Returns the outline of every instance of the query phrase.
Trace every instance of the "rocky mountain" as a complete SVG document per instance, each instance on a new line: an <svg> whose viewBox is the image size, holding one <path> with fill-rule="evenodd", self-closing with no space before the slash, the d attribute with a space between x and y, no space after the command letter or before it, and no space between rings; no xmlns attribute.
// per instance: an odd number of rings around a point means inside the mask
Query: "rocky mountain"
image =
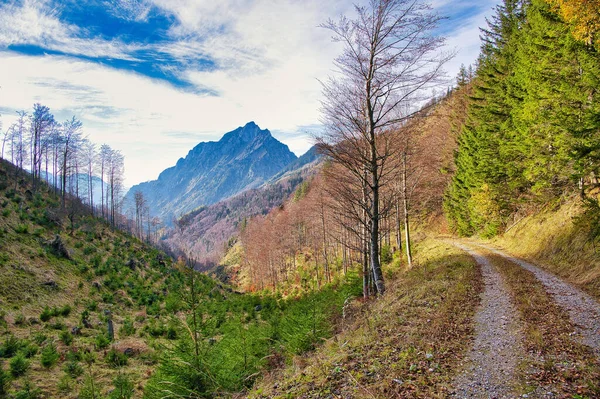
<svg viewBox="0 0 600 399"><path fill-rule="evenodd" d="M156 180L143 183L132 187L125 198L131 204L135 192L139 191L143 193L152 214L160 217L168 223L173 219L200 207L213 204L243 191L259 187L297 159L287 146L274 138L268 130L262 129L253 122L249 122L244 126L227 133L217 142L202 142L192 149L185 158L181 158L174 166L163 171Z"/></svg>

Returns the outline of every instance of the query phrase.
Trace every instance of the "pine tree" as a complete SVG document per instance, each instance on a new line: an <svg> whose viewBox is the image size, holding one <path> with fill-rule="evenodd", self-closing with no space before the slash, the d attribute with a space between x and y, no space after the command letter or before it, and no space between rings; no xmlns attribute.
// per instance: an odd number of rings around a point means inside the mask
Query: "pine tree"
<svg viewBox="0 0 600 399"><path fill-rule="evenodd" d="M514 178L520 175L519 163L507 162L512 156L511 147L503 144L510 141L512 126L510 97L515 95L515 90L510 89L510 80L514 67L514 55L518 33L523 23L524 9L523 2L518 0L505 0L502 5L496 6L496 14L488 23L488 29L482 29L482 47L474 82L474 93L472 97L467 121L459 138L459 148L456 155L456 164L457 170L445 199L445 208L451 222L459 234L470 235L482 230L487 235L494 235L500 227L504 215L510 213L510 198L515 189Z"/></svg>

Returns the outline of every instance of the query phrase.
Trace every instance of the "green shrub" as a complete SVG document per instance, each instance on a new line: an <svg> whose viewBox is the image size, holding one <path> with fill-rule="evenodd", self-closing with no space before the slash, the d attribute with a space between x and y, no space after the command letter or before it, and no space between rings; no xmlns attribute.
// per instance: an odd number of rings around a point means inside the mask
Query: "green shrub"
<svg viewBox="0 0 600 399"><path fill-rule="evenodd" d="M2 214L3 217L8 217L10 215L11 211L9 208L5 208L7 209L3 209Z"/></svg>
<svg viewBox="0 0 600 399"><path fill-rule="evenodd" d="M11 399L40 399L42 396L42 391L31 383L28 379L21 390L16 392Z"/></svg>
<svg viewBox="0 0 600 399"><path fill-rule="evenodd" d="M86 309L84 309L81 314L80 316L80 320L83 324L83 320L89 320L90 315L90 311Z"/></svg>
<svg viewBox="0 0 600 399"><path fill-rule="evenodd" d="M96 247L92 245L87 245L83 250L83 254L87 256L88 255L90 255L96 252L97 251Z"/></svg>
<svg viewBox="0 0 600 399"><path fill-rule="evenodd" d="M151 336L157 338L155 337L160 337L164 335L166 333L166 329L164 325L153 320L148 324L144 327L144 331L148 333Z"/></svg>
<svg viewBox="0 0 600 399"><path fill-rule="evenodd" d="M177 339L177 331L176 327L172 324L171 324L167 327L166 334L166 338L170 340L173 340Z"/></svg>
<svg viewBox="0 0 600 399"><path fill-rule="evenodd" d="M60 393L67 394L73 391L74 380L67 374L68 375L63 375L59 381L57 387Z"/></svg>
<svg viewBox="0 0 600 399"><path fill-rule="evenodd" d="M103 349L109 346L110 342L110 340L106 334L105 333L101 333L96 336L95 341L95 345L97 349Z"/></svg>
<svg viewBox="0 0 600 399"><path fill-rule="evenodd" d="M92 300L88 302L87 302L85 306L86 306L86 310L87 310L90 312L96 311L98 307L98 303L96 301Z"/></svg>
<svg viewBox="0 0 600 399"><path fill-rule="evenodd" d="M102 256L99 254L95 254L92 258L91 256L90 262L93 267L97 268L101 265L102 261Z"/></svg>
<svg viewBox="0 0 600 399"><path fill-rule="evenodd" d="M56 309L56 314L64 317L68 317L70 314L72 309L70 305L67 304L60 308Z"/></svg>
<svg viewBox="0 0 600 399"><path fill-rule="evenodd" d="M105 359L108 364L112 367L118 368L126 365L128 360L127 356L123 353L113 348L107 354Z"/></svg>
<svg viewBox="0 0 600 399"><path fill-rule="evenodd" d="M10 358L14 356L21 347L22 344L20 340L11 334L6 338L4 342L0 348L0 357L6 358Z"/></svg>
<svg viewBox="0 0 600 399"><path fill-rule="evenodd" d="M68 361L65 365L63 371L67 374L72 378L76 378L80 376L84 373L84 371L82 367L78 362L74 361Z"/></svg>
<svg viewBox="0 0 600 399"><path fill-rule="evenodd" d="M10 368L10 372L13 377L18 377L24 375L30 366L30 362L21 352L19 354L12 358L9 364Z"/></svg>
<svg viewBox="0 0 600 399"><path fill-rule="evenodd" d="M28 225L24 224L18 224L14 229L16 233L21 234L27 234L28 232Z"/></svg>
<svg viewBox="0 0 600 399"><path fill-rule="evenodd" d="M72 350L67 353L66 358L68 361L72 361L77 362L83 360L82 351Z"/></svg>
<svg viewBox="0 0 600 399"><path fill-rule="evenodd" d="M47 339L48 338L44 333L40 332L34 334L33 338L34 342L38 345L42 345Z"/></svg>
<svg viewBox="0 0 600 399"><path fill-rule="evenodd" d="M0 398L3 398L7 396L10 380L11 378L8 372L4 370L1 363L0 364Z"/></svg>
<svg viewBox="0 0 600 399"><path fill-rule="evenodd" d="M54 366L57 362L60 356L54 344L50 343L44 347L41 353L41 359L40 361L43 367L50 368Z"/></svg>
<svg viewBox="0 0 600 399"><path fill-rule="evenodd" d="M38 353L39 349L37 345L33 343L26 343L28 344L24 345L20 352L24 354L24 356L28 358L32 358L34 356Z"/></svg>
<svg viewBox="0 0 600 399"><path fill-rule="evenodd" d="M120 373L113 379L113 384L115 388L109 396L109 399L130 399L133 395L134 389L134 385L128 376L124 374Z"/></svg>
<svg viewBox="0 0 600 399"><path fill-rule="evenodd" d="M65 323L61 321L56 321L50 324L49 323L49 327L55 330L65 330L67 327Z"/></svg>
<svg viewBox="0 0 600 399"><path fill-rule="evenodd" d="M78 394L78 399L97 399L102 398L99 391L98 383L94 381L94 377L91 375L86 375L83 385L80 390Z"/></svg>
<svg viewBox="0 0 600 399"><path fill-rule="evenodd" d="M390 245L384 244L381 248L381 260L382 264L388 264L392 262L393 258L393 254Z"/></svg>
<svg viewBox="0 0 600 399"><path fill-rule="evenodd" d="M149 315L159 315L160 313L160 304L157 302L156 302L146 307L146 313Z"/></svg>
<svg viewBox="0 0 600 399"><path fill-rule="evenodd" d="M70 346L74 339L72 334L68 331L62 331L60 334L60 339L66 346Z"/></svg>
<svg viewBox="0 0 600 399"><path fill-rule="evenodd" d="M136 331L134 324L131 318L127 317L124 321L119 331L120 336L125 337L134 335Z"/></svg>
<svg viewBox="0 0 600 399"><path fill-rule="evenodd" d="M173 293L170 293L166 296L165 301L165 307L166 311L170 314L174 314L178 312L181 308L182 304L181 298L177 294Z"/></svg>
<svg viewBox="0 0 600 399"><path fill-rule="evenodd" d="M26 321L25 316L21 313L20 313L15 316L15 322L14 320L15 325L20 326L24 325Z"/></svg>
<svg viewBox="0 0 600 399"><path fill-rule="evenodd" d="M102 301L107 304L112 304L114 301L114 296L113 294L109 292L106 292L102 294Z"/></svg>
<svg viewBox="0 0 600 399"><path fill-rule="evenodd" d="M54 315L54 314L51 309L47 306L45 306L41 314L40 315L40 320L44 322L46 322L50 320Z"/></svg>

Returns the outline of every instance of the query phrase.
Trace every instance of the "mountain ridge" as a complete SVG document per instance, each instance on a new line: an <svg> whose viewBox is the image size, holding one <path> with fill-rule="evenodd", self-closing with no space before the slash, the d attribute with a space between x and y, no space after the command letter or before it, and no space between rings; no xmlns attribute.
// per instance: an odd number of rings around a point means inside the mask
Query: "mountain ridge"
<svg viewBox="0 0 600 399"><path fill-rule="evenodd" d="M132 206L135 191L142 192L153 216L159 216L169 224L172 219L205 205L210 205L246 190L259 187L298 158L291 152L287 146L273 137L268 129L262 129L254 122L250 122L227 133L218 141L201 142L191 149L185 157L179 159L175 165L162 171L157 179L133 186L125 197Z"/></svg>

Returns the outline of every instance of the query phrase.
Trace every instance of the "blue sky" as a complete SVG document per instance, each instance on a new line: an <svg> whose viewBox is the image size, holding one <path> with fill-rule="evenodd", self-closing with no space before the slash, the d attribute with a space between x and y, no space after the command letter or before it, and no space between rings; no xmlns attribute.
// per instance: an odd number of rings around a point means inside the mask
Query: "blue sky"
<svg viewBox="0 0 600 399"><path fill-rule="evenodd" d="M215 140L225 133L251 120L268 129L299 155L310 147L310 132L318 129L320 89L317 79L325 79L333 70L332 61L339 52L338 45L331 42L329 33L316 27L329 18L352 13L352 3L345 0L100 0L0 0L0 115L5 129L13 122L17 110L29 110L35 101L50 107L60 121L75 115L83 121L85 131L94 142L107 143L123 152L126 158L126 185L154 178L200 141ZM479 47L478 29L491 14L496 1L434 0L430 3L442 15L448 16L438 31L447 37L448 49L456 49L457 55L447 66L448 75L454 77L461 63L470 64L476 59Z"/></svg>

